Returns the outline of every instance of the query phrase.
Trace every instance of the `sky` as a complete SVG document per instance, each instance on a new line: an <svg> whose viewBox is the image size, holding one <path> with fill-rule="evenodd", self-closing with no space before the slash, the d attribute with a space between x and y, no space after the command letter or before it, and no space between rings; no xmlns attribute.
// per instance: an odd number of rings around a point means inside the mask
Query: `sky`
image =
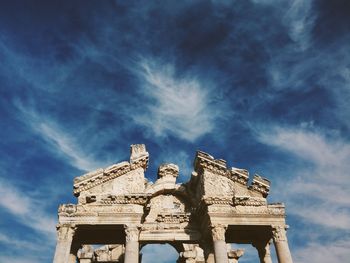
<svg viewBox="0 0 350 263"><path fill-rule="evenodd" d="M73 178L86 172L128 159L130 144L145 143L150 155L150 166L146 173L148 179L154 182L158 165L167 161L180 166L179 183L189 180L196 149L226 160L229 166L243 168L268 178L272 183L268 202L284 202L286 206L289 244L295 262L346 262L350 256L350 2L345 0L264 0L168 1L10 1L1 1L0 16L0 262L26 263L51 262L54 253L58 204L76 202L72 192ZM158 258L162 262L175 262L173 247L146 246L143 251L146 257ZM256 262L255 250L248 248L240 263Z"/></svg>

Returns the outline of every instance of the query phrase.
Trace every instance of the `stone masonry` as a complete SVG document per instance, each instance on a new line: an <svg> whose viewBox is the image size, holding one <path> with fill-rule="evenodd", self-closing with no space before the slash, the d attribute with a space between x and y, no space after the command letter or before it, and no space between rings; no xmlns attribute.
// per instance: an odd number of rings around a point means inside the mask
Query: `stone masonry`
<svg viewBox="0 0 350 263"><path fill-rule="evenodd" d="M141 248L147 244L167 243L173 246L179 253L178 263L214 263L225 263L238 262L239 258L244 256L244 251L240 249L232 249L228 243L250 244L256 247L261 263L271 263L270 246L273 242L279 263L293 263L286 236L285 208L282 203L268 204L266 199L270 188L270 181L258 175L254 175L252 182L248 185L249 175L247 170L227 167L226 161L214 158L205 152L197 151L194 163L194 169L188 182L181 184L175 183L180 170L176 164L161 164L158 170L158 179L153 183L148 181L144 174L148 166L149 155L144 145L131 145L131 160L118 163L104 169L99 169L74 179L74 194L78 200L77 204L61 204L58 211L57 242L53 263L75 263L118 262L133 263L142 262Z"/></svg>

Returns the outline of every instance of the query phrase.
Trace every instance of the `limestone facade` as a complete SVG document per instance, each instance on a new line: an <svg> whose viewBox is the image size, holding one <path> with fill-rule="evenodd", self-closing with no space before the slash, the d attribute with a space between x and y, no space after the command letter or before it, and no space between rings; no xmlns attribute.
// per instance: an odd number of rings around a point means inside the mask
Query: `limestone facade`
<svg viewBox="0 0 350 263"><path fill-rule="evenodd" d="M205 152L197 151L194 163L194 169L188 182L180 184L175 183L180 171L176 164L161 164L158 170L158 179L153 183L148 181L144 174L148 166L149 155L144 145L131 145L130 160L88 173L74 179L74 194L78 200L77 204L62 204L58 210L57 244L53 263L79 263L115 262L136 263L142 261L141 248L147 244L160 243L167 243L173 246L179 253L178 263L225 263L238 262L239 258L244 256L244 251L240 249L232 249L228 243L251 244L256 248L261 262L271 263L270 246L273 242L279 263L292 263L286 233L285 208L282 203L268 204L266 198L269 193L270 181L256 174L249 185L249 173L246 169L228 168L224 160L215 158Z"/></svg>

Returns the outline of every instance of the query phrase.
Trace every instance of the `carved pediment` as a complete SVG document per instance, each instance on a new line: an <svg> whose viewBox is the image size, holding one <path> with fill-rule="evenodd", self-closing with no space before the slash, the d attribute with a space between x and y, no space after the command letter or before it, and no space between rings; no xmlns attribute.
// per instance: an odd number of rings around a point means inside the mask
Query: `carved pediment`
<svg viewBox="0 0 350 263"><path fill-rule="evenodd" d="M74 178L74 194L78 197L83 191L89 195L104 193L119 194L138 193L143 193L145 186L144 172L148 165L148 161L149 155L144 145L131 145L131 154L129 162L125 161L117 164L114 164L104 169L101 168L78 177Z"/></svg>
<svg viewBox="0 0 350 263"><path fill-rule="evenodd" d="M190 187L196 191L198 196L207 196L218 197L223 196L232 198L236 196L250 196L252 201L240 202L247 205L251 204L255 205L263 201L256 201L255 198L266 198L269 192L270 186L270 181L258 175L254 175L251 185L248 185L249 178L249 174L247 170L238 168L227 168L226 161L220 159L216 159L212 156L199 150L195 156L194 167L195 171L192 175L190 183Z"/></svg>
<svg viewBox="0 0 350 263"><path fill-rule="evenodd" d="M177 223L188 222L189 220L191 208L190 204L185 202L183 198L176 196L172 194L161 194L151 198L147 206L149 211L145 219L145 223L160 222Z"/></svg>

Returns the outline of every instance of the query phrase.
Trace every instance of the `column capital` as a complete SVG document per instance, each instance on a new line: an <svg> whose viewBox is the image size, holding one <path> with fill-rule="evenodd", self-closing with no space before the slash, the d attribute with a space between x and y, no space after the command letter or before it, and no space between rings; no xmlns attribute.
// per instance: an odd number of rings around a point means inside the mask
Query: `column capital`
<svg viewBox="0 0 350 263"><path fill-rule="evenodd" d="M272 225L272 234L274 242L287 241L286 230L289 227L286 225Z"/></svg>
<svg viewBox="0 0 350 263"><path fill-rule="evenodd" d="M225 234L227 227L227 225L218 224L216 225L212 225L211 228L213 241L216 241L221 240L225 241Z"/></svg>
<svg viewBox="0 0 350 263"><path fill-rule="evenodd" d="M139 241L140 226L136 225L124 225L125 232L126 236L126 242L133 241Z"/></svg>
<svg viewBox="0 0 350 263"><path fill-rule="evenodd" d="M57 239L60 240L67 240L72 239L74 235L77 228L74 224L59 224L56 226L57 234Z"/></svg>

